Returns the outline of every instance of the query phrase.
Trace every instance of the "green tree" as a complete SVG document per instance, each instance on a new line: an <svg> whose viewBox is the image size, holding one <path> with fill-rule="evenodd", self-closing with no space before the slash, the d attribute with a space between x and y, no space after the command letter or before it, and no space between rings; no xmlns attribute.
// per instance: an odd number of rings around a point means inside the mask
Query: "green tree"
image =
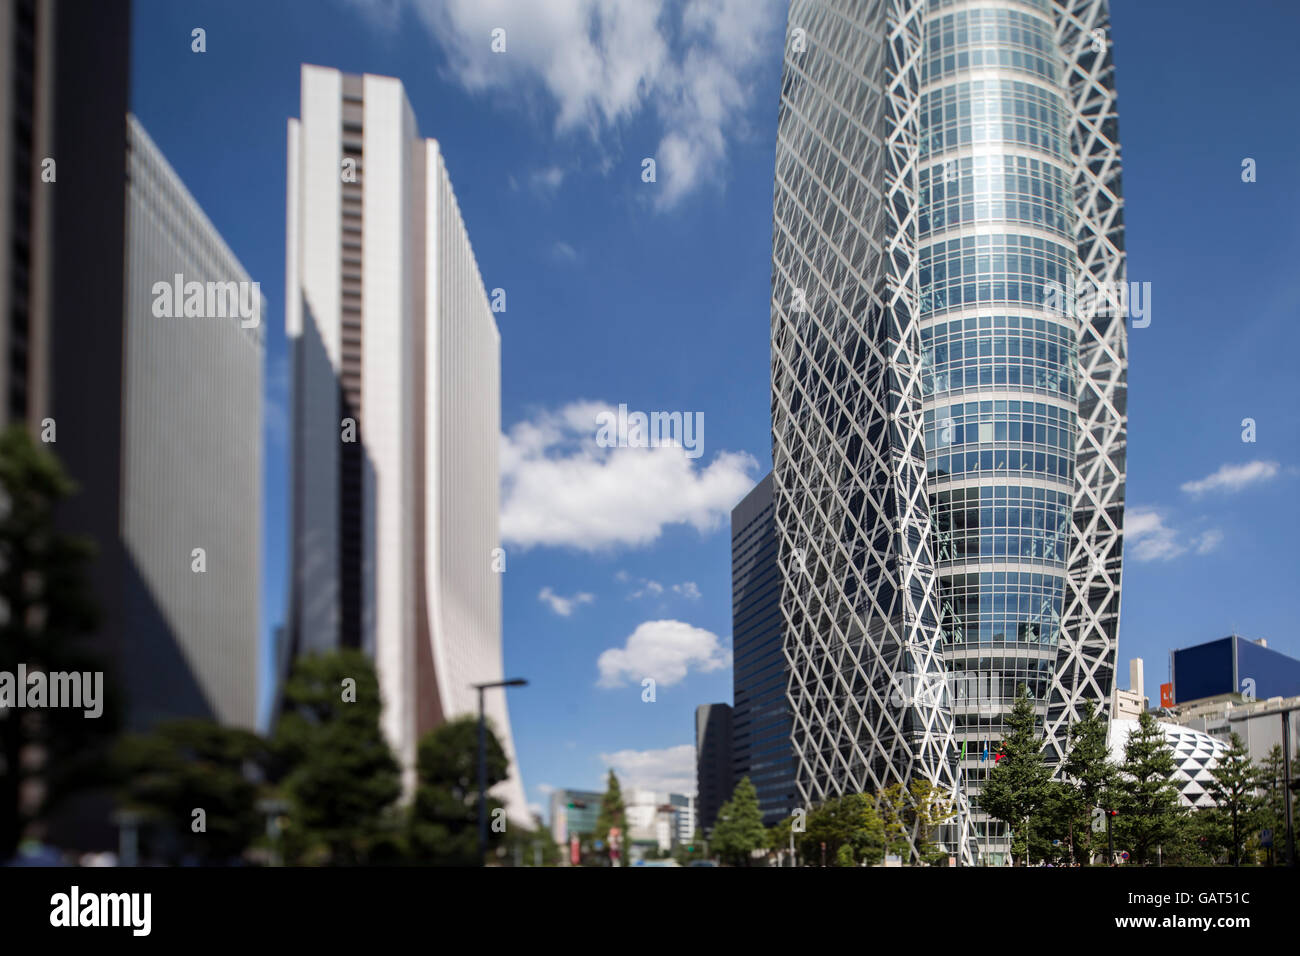
<svg viewBox="0 0 1300 956"><path fill-rule="evenodd" d="M267 744L254 733L199 719L178 719L161 723L151 734L127 736L117 744L116 757L125 781L121 796L124 807L139 812L158 834L163 852L167 843L205 864L226 864L238 858L263 833L265 822L257 806L260 786L250 768L266 764ZM195 809L204 810L204 831L195 832Z"/></svg>
<svg viewBox="0 0 1300 956"><path fill-rule="evenodd" d="M417 788L410 812L410 848L414 862L430 865L481 866L478 843L478 719L468 715L448 721L426 734L418 745L417 768ZM486 731L486 781L489 789L506 779L508 772L508 759L490 723ZM490 826L501 804L488 794L486 805L489 821L488 845L490 851L502 845L505 835Z"/></svg>
<svg viewBox="0 0 1300 956"><path fill-rule="evenodd" d="M874 799L874 808L880 820L887 850L906 859L912 859L932 865L947 859L948 850L937 845L934 839L938 827L956 814L955 799L927 781L918 779L911 782L906 788L900 783L893 784L879 792ZM916 854L912 853L912 840L916 846Z"/></svg>
<svg viewBox="0 0 1300 956"><path fill-rule="evenodd" d="M1262 801L1256 795L1257 789L1263 785L1260 771L1253 765L1246 747L1240 736L1234 732L1230 736L1230 748L1219 758L1211 771L1214 781L1209 787L1209 791L1227 822L1230 835L1229 856L1231 865L1239 866L1244 853L1245 845L1259 816Z"/></svg>
<svg viewBox="0 0 1300 956"><path fill-rule="evenodd" d="M368 862L373 845L390 842L396 819L388 810L401 794L399 767L380 729L381 704L378 683L371 660L359 651L351 649L300 658L285 685L284 708L276 730L274 745L278 780L292 807L286 845L305 859L345 865Z"/></svg>
<svg viewBox="0 0 1300 956"><path fill-rule="evenodd" d="M1087 816L1082 813L1082 801L1077 790L1073 786L1054 780L1049 782L1042 805L1032 817L1029 828L1029 861L1071 862L1074 857L1074 841L1077 833L1087 828Z"/></svg>
<svg viewBox="0 0 1300 956"><path fill-rule="evenodd" d="M1091 863L1094 853L1094 835L1091 825L1092 816L1096 808L1106 809L1117 780L1118 769L1110 759L1108 741L1108 724L1104 714L1098 711L1092 701L1088 701L1082 718L1069 728L1069 752L1063 768L1065 774L1072 781L1077 800L1071 802L1066 794L1061 796L1062 809L1073 813L1070 836L1072 845L1076 845L1085 862Z"/></svg>
<svg viewBox="0 0 1300 956"><path fill-rule="evenodd" d="M838 859L841 846L849 846L856 862L874 864L884 859L886 840L885 829L872 796L864 794L846 794L829 800L808 812L805 833L795 835L800 858L807 865L820 866L822 857L821 843L826 843L826 858L829 863Z"/></svg>
<svg viewBox="0 0 1300 956"><path fill-rule="evenodd" d="M1264 792L1259 818L1259 827L1271 830L1273 846L1269 856L1273 865L1286 861L1286 800L1292 800L1293 820L1300 819L1300 807L1296 806L1295 797L1288 788L1285 776L1285 765L1281 745L1274 745L1259 766L1260 785ZM1292 761L1293 769L1300 764L1300 752Z"/></svg>
<svg viewBox="0 0 1300 956"><path fill-rule="evenodd" d="M1012 710L1007 719L1008 734L1004 743L1004 754L989 774L979 798L979 804L990 817L1005 822L1012 831L1012 854L1023 863L1028 864L1028 833L1031 821L1044 805L1047 795L1051 774L1043 759L1041 739L1037 731L1034 708L1025 685L1021 684Z"/></svg>
<svg viewBox="0 0 1300 956"><path fill-rule="evenodd" d="M767 835L763 825L756 790L747 775L737 784L730 799L720 807L712 838L713 849L724 861L737 865L749 865L752 861L752 851L764 848L767 843Z"/></svg>
<svg viewBox="0 0 1300 956"><path fill-rule="evenodd" d="M1162 855L1164 863L1171 866L1212 866L1226 854L1229 841L1229 829L1217 807L1195 810L1187 810L1182 813L1171 837L1164 841Z"/></svg>
<svg viewBox="0 0 1300 956"><path fill-rule="evenodd" d="M1157 846L1175 837L1180 823L1185 819L1177 789L1171 781L1175 770L1174 758L1164 732L1152 714L1144 711L1126 743L1116 791L1115 809L1120 812L1115 821L1116 836L1131 853L1134 863L1144 864Z"/></svg>
<svg viewBox="0 0 1300 956"><path fill-rule="evenodd" d="M835 861L836 867L851 867L859 865L856 860L851 846L847 844L842 844L837 851Z"/></svg>
<svg viewBox="0 0 1300 956"><path fill-rule="evenodd" d="M599 857L610 865L627 865L627 850L629 843L629 836L626 809L621 792L620 782L611 768L608 774L606 791L602 797L600 809L598 813L594 839L603 843L603 849L599 851ZM613 829L617 829L619 833L620 855L616 858L612 853L610 836Z"/></svg>
<svg viewBox="0 0 1300 956"><path fill-rule="evenodd" d="M111 776L110 742L120 723L119 698L103 662L88 650L86 638L98 624L99 614L89 586L88 569L96 551L91 540L63 533L55 528L56 509L77 490L55 457L32 439L23 425L17 423L0 431L0 604L5 610L0 627L0 670L16 676L21 663L28 673L62 671L104 675L99 696L102 715L87 719L83 709L59 708L12 712L0 722L0 861L10 858L29 823L44 818L72 793L103 785ZM24 793L40 795L35 806L24 799ZM39 753L39 763L24 758ZM25 784L40 781L34 789Z"/></svg>

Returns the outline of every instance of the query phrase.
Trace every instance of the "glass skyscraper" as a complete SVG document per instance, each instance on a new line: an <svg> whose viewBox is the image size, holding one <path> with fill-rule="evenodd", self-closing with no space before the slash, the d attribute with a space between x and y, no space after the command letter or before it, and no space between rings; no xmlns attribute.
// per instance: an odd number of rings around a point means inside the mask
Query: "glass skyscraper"
<svg viewBox="0 0 1300 956"><path fill-rule="evenodd" d="M1106 0L794 0L790 8L780 109L774 201L772 343L774 485L798 790L809 804L842 793L924 778L975 806L945 836L967 859L997 860L1007 836L978 812L978 794L1019 684L1027 686L1039 715L1048 761L1059 767L1069 727L1089 700L1109 711L1117 642L1124 492L1126 344L1120 291L1125 278L1117 119Z"/></svg>
<svg viewBox="0 0 1300 956"><path fill-rule="evenodd" d="M795 805L793 763L790 751L790 721L780 605L781 587L771 474L767 474L731 512L733 612L733 703L731 720L732 779L736 782L747 776L754 785L765 825L769 826L788 816Z"/></svg>

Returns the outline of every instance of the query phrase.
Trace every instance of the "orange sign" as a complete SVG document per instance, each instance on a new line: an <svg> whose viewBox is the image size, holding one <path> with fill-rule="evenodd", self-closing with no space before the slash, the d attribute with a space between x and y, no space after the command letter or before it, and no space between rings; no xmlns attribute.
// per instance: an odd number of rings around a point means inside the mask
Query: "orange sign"
<svg viewBox="0 0 1300 956"><path fill-rule="evenodd" d="M1174 706L1173 683L1164 683L1160 685L1160 701L1162 707L1170 707Z"/></svg>

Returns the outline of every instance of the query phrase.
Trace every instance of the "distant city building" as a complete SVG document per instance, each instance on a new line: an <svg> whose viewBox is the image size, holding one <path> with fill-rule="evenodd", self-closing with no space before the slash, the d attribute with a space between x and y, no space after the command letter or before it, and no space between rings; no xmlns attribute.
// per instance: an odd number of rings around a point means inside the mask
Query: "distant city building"
<svg viewBox="0 0 1300 956"><path fill-rule="evenodd" d="M693 799L685 795L648 790L634 789L626 793L626 808L629 831L629 844L655 848L660 851L671 851L681 844L690 840L694 829Z"/></svg>
<svg viewBox="0 0 1300 956"><path fill-rule="evenodd" d="M399 760L408 794L414 785L417 740L446 719L477 713L474 685L503 677L500 572L505 569L498 534L499 335L438 142L420 137L412 110L398 79L304 65L301 74L301 118L289 120L286 300L286 328L293 367L291 591L288 633L292 656L344 647L359 648L374 658L384 701L382 727ZM526 825L529 818L516 760L504 689L486 694L486 709L509 760L509 778L496 789L511 818Z"/></svg>
<svg viewBox="0 0 1300 956"><path fill-rule="evenodd" d="M796 794L787 672L780 605L781 588L771 472L767 474L731 512L733 640L732 785L748 775L756 790L765 825L771 825L788 815L798 802Z"/></svg>
<svg viewBox="0 0 1300 956"><path fill-rule="evenodd" d="M1217 698L1175 706L1161 719L1206 733L1226 743L1233 732L1242 738L1253 761L1260 762L1266 758L1273 747L1283 745L1283 711L1291 711L1286 717L1290 724L1289 737L1292 754L1293 775L1300 773L1300 695L1287 697L1272 697L1266 700L1248 701Z"/></svg>
<svg viewBox="0 0 1300 956"><path fill-rule="evenodd" d="M697 706L695 714L697 795L696 795L697 827L706 833L712 829L720 807L731 795L735 783L732 773L733 762L731 749L732 733L732 708L724 702Z"/></svg>
<svg viewBox="0 0 1300 956"><path fill-rule="evenodd" d="M571 834L582 836L594 833L603 797L603 793L575 790L552 790L550 797L550 827L553 839L563 847L567 847Z"/></svg>
<svg viewBox="0 0 1300 956"><path fill-rule="evenodd" d="M1255 641L1236 635L1230 636L1171 652L1171 677L1175 706L1234 694L1254 699L1284 696L1300 695L1300 660L1268 648L1264 639Z"/></svg>
<svg viewBox="0 0 1300 956"><path fill-rule="evenodd" d="M1112 706L1112 717L1118 719L1137 719L1143 711L1148 710L1148 700L1143 692L1144 682L1144 664L1142 658L1135 658L1130 661L1130 671L1129 690L1115 688Z"/></svg>
<svg viewBox="0 0 1300 956"><path fill-rule="evenodd" d="M1222 740L1197 730L1162 720L1158 723L1172 751L1175 763L1175 770L1172 779L1185 806L1197 808L1208 808L1216 805L1210 792L1214 782L1212 771L1228 747ZM1137 719L1117 719L1111 720L1108 741L1112 761L1118 764L1123 763L1125 743L1138 725Z"/></svg>

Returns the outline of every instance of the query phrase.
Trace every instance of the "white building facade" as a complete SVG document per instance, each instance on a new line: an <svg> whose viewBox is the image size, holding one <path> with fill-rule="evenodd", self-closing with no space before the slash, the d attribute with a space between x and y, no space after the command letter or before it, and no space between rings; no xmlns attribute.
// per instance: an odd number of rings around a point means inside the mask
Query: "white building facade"
<svg viewBox="0 0 1300 956"><path fill-rule="evenodd" d="M262 504L263 300L261 293L134 115L127 117L126 249L122 359L121 538L126 558L123 579L124 618L122 671L130 693L133 728L147 728L160 719L182 716L205 717L253 730L258 716Z"/></svg>
<svg viewBox="0 0 1300 956"><path fill-rule="evenodd" d="M421 137L400 80L303 65L300 118L289 120L286 276L286 330L293 362L293 512L289 655L356 647L373 656L383 697L382 726L399 760L408 793L414 782L417 739L443 721L477 711L475 684L503 678L500 571L505 570L498 537L499 335L438 142ZM496 791L514 821L530 822L515 759L504 690L488 691L487 712L510 760L510 777Z"/></svg>

